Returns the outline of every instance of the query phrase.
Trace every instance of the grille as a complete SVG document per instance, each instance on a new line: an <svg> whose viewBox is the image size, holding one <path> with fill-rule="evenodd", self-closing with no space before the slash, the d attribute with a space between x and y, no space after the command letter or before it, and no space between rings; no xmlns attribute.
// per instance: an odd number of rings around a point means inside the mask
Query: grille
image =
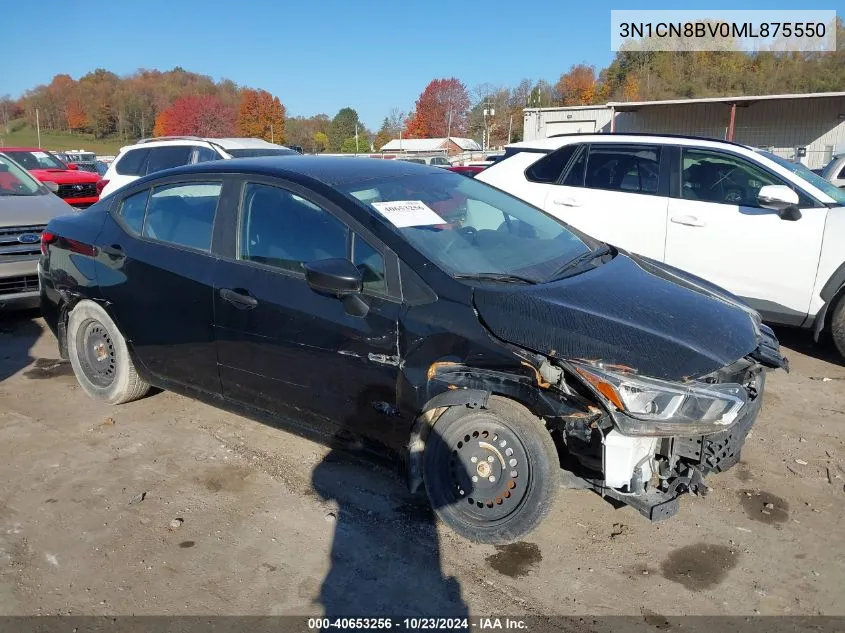
<svg viewBox="0 0 845 633"><path fill-rule="evenodd" d="M39 288L37 275L26 275L4 278L0 278L0 295L4 295L21 293L33 291L38 291Z"/></svg>
<svg viewBox="0 0 845 633"><path fill-rule="evenodd" d="M0 227L0 262L12 258L36 255L40 254L40 235L46 225L28 225L30 226ZM34 236L39 236L39 239L30 242L33 238L24 236Z"/></svg>
<svg viewBox="0 0 845 633"><path fill-rule="evenodd" d="M64 184L60 185L56 194L61 198L72 198L95 197L97 196L96 183L82 183L80 184Z"/></svg>

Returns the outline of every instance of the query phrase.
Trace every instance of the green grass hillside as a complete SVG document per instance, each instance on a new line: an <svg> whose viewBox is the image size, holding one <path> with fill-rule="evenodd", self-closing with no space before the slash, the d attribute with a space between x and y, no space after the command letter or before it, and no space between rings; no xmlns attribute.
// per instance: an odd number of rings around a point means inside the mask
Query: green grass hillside
<svg viewBox="0 0 845 633"><path fill-rule="evenodd" d="M87 134L72 134L41 130L41 148L48 150L57 151L73 149L82 149L95 152L101 155L115 155L121 146L131 144L132 141L122 141L118 139L94 139L93 135ZM12 126L10 131L7 135L4 129L0 126L0 152L3 147L20 146L37 147L38 143L36 129L29 126Z"/></svg>

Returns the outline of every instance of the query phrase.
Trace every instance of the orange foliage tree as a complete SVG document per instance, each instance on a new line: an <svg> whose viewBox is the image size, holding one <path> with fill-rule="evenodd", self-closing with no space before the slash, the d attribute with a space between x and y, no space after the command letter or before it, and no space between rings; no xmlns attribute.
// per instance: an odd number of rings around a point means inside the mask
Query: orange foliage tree
<svg viewBox="0 0 845 633"><path fill-rule="evenodd" d="M595 68L584 64L572 65L568 72L562 74L555 88L562 101L562 105L588 105L593 103L596 97L597 83Z"/></svg>
<svg viewBox="0 0 845 633"><path fill-rule="evenodd" d="M88 119L82 106L77 100L72 100L67 103L66 110L66 116L68 128L72 131L80 131L86 128L89 124Z"/></svg>
<svg viewBox="0 0 845 633"><path fill-rule="evenodd" d="M467 130L467 115L470 104L469 98L465 85L456 78L446 78L432 80L427 86L416 102L415 110L409 116L406 123L406 132L409 137L426 138L465 135Z"/></svg>
<svg viewBox="0 0 845 633"><path fill-rule="evenodd" d="M154 136L173 135L193 135L205 137L221 137L230 136L234 133L236 125L236 110L213 95L188 95L176 99L171 106L161 111L156 118L154 129Z"/></svg>
<svg viewBox="0 0 845 633"><path fill-rule="evenodd" d="M239 134L248 137L262 138L268 141L281 142L284 137L285 116L286 112L278 97L274 97L268 91L245 88L241 92L241 96L237 118L237 127Z"/></svg>

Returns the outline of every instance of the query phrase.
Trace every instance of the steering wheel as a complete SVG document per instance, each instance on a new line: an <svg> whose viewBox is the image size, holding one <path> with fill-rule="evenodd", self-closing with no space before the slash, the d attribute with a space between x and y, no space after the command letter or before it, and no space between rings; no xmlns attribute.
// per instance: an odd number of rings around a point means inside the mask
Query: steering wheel
<svg viewBox="0 0 845 633"><path fill-rule="evenodd" d="M478 232L476 228L472 226L463 226L458 230L458 234L465 236L470 242L475 243L475 237Z"/></svg>

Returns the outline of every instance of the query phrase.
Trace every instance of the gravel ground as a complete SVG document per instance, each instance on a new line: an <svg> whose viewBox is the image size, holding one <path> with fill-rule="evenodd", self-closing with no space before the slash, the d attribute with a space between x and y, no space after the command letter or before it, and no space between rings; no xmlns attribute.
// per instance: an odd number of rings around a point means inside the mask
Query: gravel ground
<svg viewBox="0 0 845 633"><path fill-rule="evenodd" d="M561 491L553 513L526 542L500 547L471 544L436 523L427 508L411 498L389 468L351 458L301 437L170 393L160 393L114 408L90 400L78 388L69 365L59 360L54 338L36 314L0 316L0 553L0 615L216 615L424 614L633 615L658 628L663 618L679 615L845 615L845 543L841 537L845 513L845 369L826 347L814 347L805 332L778 331L792 364L792 373L771 372L764 407L737 468L709 478L710 495L685 498L678 516L654 525L629 508L616 509L589 491ZM588 626L585 620L574 620L570 630Z"/></svg>

